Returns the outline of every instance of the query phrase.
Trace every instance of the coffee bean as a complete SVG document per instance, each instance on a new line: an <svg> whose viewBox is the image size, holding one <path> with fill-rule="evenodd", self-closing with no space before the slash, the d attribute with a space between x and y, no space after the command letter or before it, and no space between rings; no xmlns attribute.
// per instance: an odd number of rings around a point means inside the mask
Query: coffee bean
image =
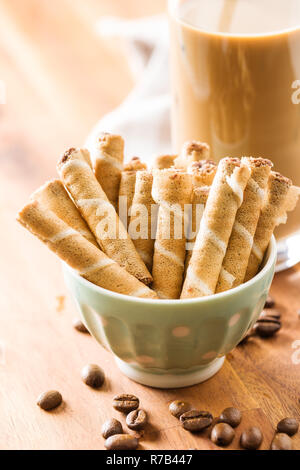
<svg viewBox="0 0 300 470"><path fill-rule="evenodd" d="M133 436L126 434L118 434L108 438L105 442L105 446L107 450L136 450L139 444L139 442L137 438Z"/></svg>
<svg viewBox="0 0 300 470"><path fill-rule="evenodd" d="M240 411L236 408L230 407L231 408L226 408L221 414L218 420L218 422L222 423L226 423L230 425L231 427L236 428L241 423L242 415Z"/></svg>
<svg viewBox="0 0 300 470"><path fill-rule="evenodd" d="M260 319L268 318L278 320L282 319L281 318L281 314L278 310L274 309L270 309L266 310L262 310L264 311L261 313Z"/></svg>
<svg viewBox="0 0 300 470"><path fill-rule="evenodd" d="M284 433L290 435L288 436L292 436L297 433L299 428L299 424L297 420L292 418L285 418L278 423L277 427L277 431L280 433Z"/></svg>
<svg viewBox="0 0 300 470"><path fill-rule="evenodd" d="M253 427L249 428L241 434L240 443L242 448L249 450L257 450L260 446L263 440L263 436L260 429L256 427Z"/></svg>
<svg viewBox="0 0 300 470"><path fill-rule="evenodd" d="M144 429L147 423L147 414L144 410L140 409L138 410L134 410L128 414L126 419L126 423L129 429L138 431Z"/></svg>
<svg viewBox="0 0 300 470"><path fill-rule="evenodd" d="M275 305L275 300L270 296L268 296L268 297L265 304L264 308L267 309L273 308Z"/></svg>
<svg viewBox="0 0 300 470"><path fill-rule="evenodd" d="M180 416L180 420L184 429L185 429L191 432L200 432L207 428L211 425L213 421L213 417L210 413L205 411L192 410L185 413Z"/></svg>
<svg viewBox="0 0 300 470"><path fill-rule="evenodd" d="M189 403L178 400L174 401L169 405L169 410L172 415L179 419L181 415L191 410L191 406Z"/></svg>
<svg viewBox="0 0 300 470"><path fill-rule="evenodd" d="M99 388L103 385L105 378L105 376L103 370L98 366L94 364L92 364L85 366L82 370L81 375L82 379L85 383L87 385L92 388L98 389Z"/></svg>
<svg viewBox="0 0 300 470"><path fill-rule="evenodd" d="M122 395L115 396L113 400L113 407L117 410L121 412L126 414L134 410L138 409L139 405L139 400L136 396L129 394L120 394Z"/></svg>
<svg viewBox="0 0 300 470"><path fill-rule="evenodd" d="M256 333L256 334L262 338L268 338L273 336L280 330L282 325L280 321L273 318L266 317L258 320L254 328Z"/></svg>
<svg viewBox="0 0 300 470"><path fill-rule="evenodd" d="M75 329L79 332L86 334L90 334L86 327L85 326L80 319L74 319L73 324L74 329Z"/></svg>
<svg viewBox="0 0 300 470"><path fill-rule="evenodd" d="M41 408L46 411L49 411L54 409L61 405L62 401L62 395L57 391L50 391L42 393L38 398L37 401L37 405Z"/></svg>
<svg viewBox="0 0 300 470"><path fill-rule="evenodd" d="M214 427L211 434L211 438L212 442L218 446L223 447L230 445L233 440L235 436L235 434L234 430L229 424L225 423L219 423L214 426Z"/></svg>
<svg viewBox="0 0 300 470"><path fill-rule="evenodd" d="M112 436L118 434L123 434L123 430L122 425L119 421L113 418L108 420L102 425L102 436L106 439L107 439Z"/></svg>
<svg viewBox="0 0 300 470"><path fill-rule="evenodd" d="M292 441L290 437L287 434L281 433L277 434L276 434L272 442L271 446L271 450L292 450Z"/></svg>

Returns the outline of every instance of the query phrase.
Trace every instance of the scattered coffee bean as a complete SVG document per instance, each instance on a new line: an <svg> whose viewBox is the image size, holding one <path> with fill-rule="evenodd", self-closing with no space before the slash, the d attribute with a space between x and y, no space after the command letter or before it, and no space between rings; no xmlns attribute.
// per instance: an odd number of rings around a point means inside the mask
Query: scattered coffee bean
<svg viewBox="0 0 300 470"><path fill-rule="evenodd" d="M200 432L212 425L213 417L210 413L205 411L192 410L185 413L180 416L180 420L184 429L185 429L191 432Z"/></svg>
<svg viewBox="0 0 300 470"><path fill-rule="evenodd" d="M223 447L230 445L233 440L235 436L235 434L234 430L229 424L225 423L219 423L214 426L214 427L211 434L211 438L212 442L218 446Z"/></svg>
<svg viewBox="0 0 300 470"><path fill-rule="evenodd" d="M226 408L221 414L218 420L219 423L226 423L230 425L231 427L236 428L241 423L242 415L240 411L236 408L230 407L231 408Z"/></svg>
<svg viewBox="0 0 300 470"><path fill-rule="evenodd" d="M147 414L144 410L140 409L138 410L134 410L128 414L126 419L126 423L129 429L138 431L144 429L147 423Z"/></svg>
<svg viewBox="0 0 300 470"><path fill-rule="evenodd" d="M108 438L105 442L105 446L107 450L136 450L139 444L139 442L137 438L133 436L126 434L118 434Z"/></svg>
<svg viewBox="0 0 300 470"><path fill-rule="evenodd" d="M292 450L292 441L290 437L286 434L282 433L277 433L279 434L276 434L272 442L271 446L271 450Z"/></svg>
<svg viewBox="0 0 300 470"><path fill-rule="evenodd" d="M119 421L113 418L108 420L102 425L102 436L106 439L107 439L112 436L118 434L118 435L123 434L123 430L122 425Z"/></svg>
<svg viewBox="0 0 300 470"><path fill-rule="evenodd" d="M169 410L172 415L179 419L181 415L191 410L191 406L189 403L178 400L174 401L169 405Z"/></svg>
<svg viewBox="0 0 300 470"><path fill-rule="evenodd" d="M46 411L49 411L54 409L61 405L62 401L62 395L57 391L50 391L42 393L38 398L37 401L37 405L41 408Z"/></svg>
<svg viewBox="0 0 300 470"><path fill-rule="evenodd" d="M297 433L299 428L299 424L297 420L292 418L285 418L278 423L277 427L277 431L280 433L284 433L290 436L292 436Z"/></svg>
<svg viewBox="0 0 300 470"><path fill-rule="evenodd" d="M94 364L91 364L84 367L81 373L82 380L86 383L85 384L92 388L96 389L101 387L104 383L105 377L103 370L98 366Z"/></svg>
<svg viewBox="0 0 300 470"><path fill-rule="evenodd" d="M73 323L73 327L79 332L86 334L90 334L86 327L85 326L80 319L74 319Z"/></svg>
<svg viewBox="0 0 300 470"><path fill-rule="evenodd" d="M260 446L263 440L263 436L260 429L256 427L253 427L249 428L241 434L240 443L242 448L249 450L257 450Z"/></svg>
<svg viewBox="0 0 300 470"><path fill-rule="evenodd" d="M126 414L134 410L138 409L139 405L139 400L136 396L129 394L120 394L122 395L115 396L113 400L113 406L116 410Z"/></svg>
<svg viewBox="0 0 300 470"><path fill-rule="evenodd" d="M260 317L261 319L268 318L274 319L276 320L280 320L281 318L281 314L278 310L274 309L270 309L266 310L263 310Z"/></svg>
<svg viewBox="0 0 300 470"><path fill-rule="evenodd" d="M275 305L275 300L270 296L268 296L268 297L265 304L264 308L266 309L270 309L274 307Z"/></svg>
<svg viewBox="0 0 300 470"><path fill-rule="evenodd" d="M273 318L266 317L258 320L254 328L256 334L262 338L268 338L273 336L280 330L282 325L280 321Z"/></svg>

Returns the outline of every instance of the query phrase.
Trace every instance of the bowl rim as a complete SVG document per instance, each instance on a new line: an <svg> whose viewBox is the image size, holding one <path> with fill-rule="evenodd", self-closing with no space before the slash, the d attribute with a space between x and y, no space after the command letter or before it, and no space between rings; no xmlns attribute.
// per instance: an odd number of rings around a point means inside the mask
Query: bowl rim
<svg viewBox="0 0 300 470"><path fill-rule="evenodd" d="M273 235L266 253L267 260L264 266L258 274L250 280L239 286L224 292L204 297L189 299L170 299L166 300L158 299L151 299L134 297L107 290L92 283L81 276L72 268L64 262L62 263L65 270L70 273L74 279L86 288L94 291L96 294L124 302L145 305L145 304L158 305L161 307L173 305L174 306L197 304L201 305L208 302L213 302L216 300L221 300L239 293L250 288L261 281L272 268L276 261L277 255L277 244L274 235Z"/></svg>

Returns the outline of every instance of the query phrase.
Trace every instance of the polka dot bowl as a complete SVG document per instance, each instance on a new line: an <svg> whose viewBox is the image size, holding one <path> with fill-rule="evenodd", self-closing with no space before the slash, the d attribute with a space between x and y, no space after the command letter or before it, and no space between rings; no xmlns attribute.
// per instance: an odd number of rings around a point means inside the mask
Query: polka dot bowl
<svg viewBox="0 0 300 470"><path fill-rule="evenodd" d="M133 298L114 293L100 288L88 282L67 266L63 265L65 280L79 308L83 321L96 340L105 348L112 352L121 371L133 380L148 386L160 388L179 388L193 385L209 379L222 367L226 355L236 347L256 321L264 306L274 274L277 254L275 238L271 242L262 268L258 275L250 281L227 292L199 299L162 301Z"/></svg>

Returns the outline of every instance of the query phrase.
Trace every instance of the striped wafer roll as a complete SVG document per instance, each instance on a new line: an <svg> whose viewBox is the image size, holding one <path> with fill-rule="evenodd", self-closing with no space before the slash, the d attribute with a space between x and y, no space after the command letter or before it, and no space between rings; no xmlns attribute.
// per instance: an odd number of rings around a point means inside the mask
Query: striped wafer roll
<svg viewBox="0 0 300 470"><path fill-rule="evenodd" d="M160 169L160 170L164 169L168 169L174 166L175 159L178 158L178 155L160 155L155 158L153 166L153 169Z"/></svg>
<svg viewBox="0 0 300 470"><path fill-rule="evenodd" d="M54 180L47 183L32 194L31 199L38 201L46 208L54 213L69 226L78 232L93 244L98 247L97 241L83 218L68 194L60 180Z"/></svg>
<svg viewBox="0 0 300 470"><path fill-rule="evenodd" d="M276 172L271 172L268 184L268 189L267 198L262 209L255 234L252 249L250 256L244 281L246 282L254 277L257 273L260 267L274 231L276 227L282 223L286 223L287 213L286 215L287 203L287 199L293 183L287 178Z"/></svg>
<svg viewBox="0 0 300 470"><path fill-rule="evenodd" d="M78 232L71 228L51 211L47 209L38 201L33 201L24 207L18 215L18 221L27 229L37 237L44 243L61 259L80 274L81 276L98 286L121 294L144 298L157 298L156 294L115 262L110 259L98 248L97 248Z"/></svg>
<svg viewBox="0 0 300 470"><path fill-rule="evenodd" d="M145 265L136 250L133 243L118 216L114 208L99 184L92 170L86 163L82 155L81 150L71 149L64 154L58 165L58 171L65 186L71 195L82 216L87 222L99 245L104 253L123 267L131 274L147 285L151 283L152 278Z"/></svg>
<svg viewBox="0 0 300 470"><path fill-rule="evenodd" d="M200 160L202 161L193 162L188 168L188 173L192 175L192 182L194 188L201 187L207 187L211 186L215 177L217 170L217 164L210 160Z"/></svg>
<svg viewBox="0 0 300 470"><path fill-rule="evenodd" d="M209 160L210 154L210 148L208 144L197 141L187 141L183 146L182 151L179 157L175 161L175 167L177 168L186 170L193 162L197 162L203 160Z"/></svg>
<svg viewBox="0 0 300 470"><path fill-rule="evenodd" d="M154 178L152 194L154 200L159 206L157 232L154 250L153 271L153 288L162 299L175 299L179 298L182 286L186 248L184 205L191 203L192 186L191 181L191 176L178 170L168 169L170 170L153 170Z"/></svg>
<svg viewBox="0 0 300 470"><path fill-rule="evenodd" d="M107 133L103 133L97 140L96 144L91 151L92 158L94 162L95 175L103 190L114 207L117 209L120 183L121 179L121 174L123 169L124 153L124 141L122 137L118 135L114 135Z"/></svg>
<svg viewBox="0 0 300 470"><path fill-rule="evenodd" d="M129 232L137 251L145 263L149 271L151 272L153 263L154 241L152 234L154 231L152 223L153 223L152 219L153 207L155 203L152 197L152 192L153 176L151 172L145 171L137 171L136 178L135 192L131 209L131 214L129 228Z"/></svg>
<svg viewBox="0 0 300 470"><path fill-rule="evenodd" d="M249 168L238 159L234 158L226 158L220 161L217 172L213 184L211 188L199 231L186 276L181 297L182 299L200 297L206 296L214 294L229 240L232 230L238 208L242 205L245 187L250 176Z"/></svg>
<svg viewBox="0 0 300 470"><path fill-rule="evenodd" d="M147 165L141 162L141 160L137 157L133 157L129 163L124 166L124 169L121 175L121 179L119 191L119 203L118 207L119 215L123 223L127 228L129 223L130 217L129 218L130 211L132 204L135 191L136 175L137 171L147 170Z"/></svg>
<svg viewBox="0 0 300 470"><path fill-rule="evenodd" d="M269 178L272 166L272 163L268 160L260 158L245 158L241 160L250 168L251 174L245 190L243 203L237 213L236 218L223 263L216 291L217 293L225 291L238 286L243 283L245 276L256 230L262 207L264 203Z"/></svg>

